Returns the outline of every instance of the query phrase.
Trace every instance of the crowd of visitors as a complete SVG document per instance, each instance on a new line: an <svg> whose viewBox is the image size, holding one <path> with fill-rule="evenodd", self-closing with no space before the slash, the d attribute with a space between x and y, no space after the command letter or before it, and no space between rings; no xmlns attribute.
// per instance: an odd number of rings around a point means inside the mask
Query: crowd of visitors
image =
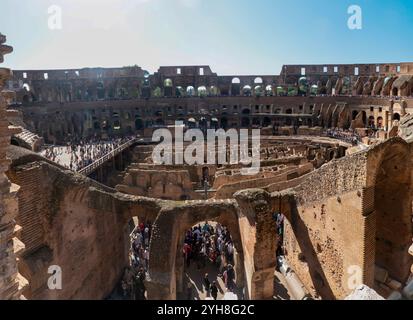
<svg viewBox="0 0 413 320"><path fill-rule="evenodd" d="M284 222L285 216L281 213L278 213L274 214L274 219L276 222L276 238L277 236L276 256L283 256L284 254Z"/></svg>
<svg viewBox="0 0 413 320"><path fill-rule="evenodd" d="M329 137L341 140L352 144L353 145L357 145L361 140L361 138L359 134L352 130L351 130L331 129L326 130L326 135Z"/></svg>
<svg viewBox="0 0 413 320"><path fill-rule="evenodd" d="M230 233L226 227L219 224L214 226L206 221L203 225L199 224L186 232L183 250L183 255L187 270L192 264L196 265L197 270L201 270L201 268L205 268L208 264L212 265L218 269L218 277L221 277L228 291L233 291L235 288L235 271L233 266L234 262L234 247ZM207 273L203 278L203 285L207 293L210 293L212 297L216 300L218 295L218 287L216 281L211 282ZM192 286L188 284L187 299L192 301L193 297Z"/></svg>
<svg viewBox="0 0 413 320"><path fill-rule="evenodd" d="M131 137L115 138L104 140L96 138L68 141L66 146L53 146L47 147L42 154L48 159L68 168L69 169L75 171L79 171L109 153L113 151L123 144L134 138L135 137L129 136Z"/></svg>
<svg viewBox="0 0 413 320"><path fill-rule="evenodd" d="M129 254L130 268L126 269L121 285L122 285L123 299L141 300L145 300L145 294L146 290L145 285L145 280L147 275L149 264L149 243L152 231L150 223L140 223L133 231L131 234L131 245Z"/></svg>

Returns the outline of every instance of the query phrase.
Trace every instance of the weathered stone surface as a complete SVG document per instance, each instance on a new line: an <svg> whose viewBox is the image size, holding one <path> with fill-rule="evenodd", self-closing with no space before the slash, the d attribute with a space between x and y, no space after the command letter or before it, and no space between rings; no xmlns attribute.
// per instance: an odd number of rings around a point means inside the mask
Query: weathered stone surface
<svg viewBox="0 0 413 320"><path fill-rule="evenodd" d="M399 126L399 136L408 142L413 142L413 114L406 114L401 120Z"/></svg>
<svg viewBox="0 0 413 320"><path fill-rule="evenodd" d="M2 68L0 68L0 265L3 268L0 274L0 299L22 299L22 292L27 285L27 281L18 273L17 266L17 258L24 250L25 246L15 235L16 231L19 231L15 221L18 214L17 197L18 187L10 183L5 174L8 168L9 161L6 156L6 151L9 144L11 134L21 132L12 128L6 120L6 102L2 95L2 87L5 81L10 75L10 70ZM12 52L12 48L3 44L6 40L4 35L0 34L0 63L3 62L3 55Z"/></svg>

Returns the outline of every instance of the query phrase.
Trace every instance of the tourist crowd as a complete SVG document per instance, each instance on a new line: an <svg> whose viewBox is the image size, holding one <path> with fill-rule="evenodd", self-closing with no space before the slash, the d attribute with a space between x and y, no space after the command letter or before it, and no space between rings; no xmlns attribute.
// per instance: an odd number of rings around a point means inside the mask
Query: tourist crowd
<svg viewBox="0 0 413 320"><path fill-rule="evenodd" d="M125 299L140 300L145 300L145 295L146 289L144 284L149 265L149 243L151 235L151 223L140 223L133 231L131 234L131 245L129 254L130 268L126 269L121 283L122 287L123 297Z"/></svg>
<svg viewBox="0 0 413 320"><path fill-rule="evenodd" d="M115 138L104 140L95 138L89 139L84 139L77 141L73 140L68 142L66 146L53 146L47 147L42 154L48 159L68 168L69 169L75 171L79 171L89 165L121 146L123 144L134 138L135 137L126 137L122 138Z"/></svg>
<svg viewBox="0 0 413 320"><path fill-rule="evenodd" d="M233 267L234 261L234 247L230 233L226 227L216 223L215 228L206 221L202 226L200 225L194 227L186 232L183 250L183 255L185 262L186 268L190 267L191 263L195 264L197 269L205 268L209 263L219 269L218 277L221 277L228 291L233 291L235 288L235 271ZM218 293L217 283L214 280L211 284L207 273L203 278L203 284L207 292L216 300ZM193 300L193 294L191 285L188 285L187 300Z"/></svg>
<svg viewBox="0 0 413 320"><path fill-rule="evenodd" d="M329 137L337 139L344 141L353 145L357 145L361 139L360 135L358 135L355 131L351 130L332 129L328 129L325 134Z"/></svg>

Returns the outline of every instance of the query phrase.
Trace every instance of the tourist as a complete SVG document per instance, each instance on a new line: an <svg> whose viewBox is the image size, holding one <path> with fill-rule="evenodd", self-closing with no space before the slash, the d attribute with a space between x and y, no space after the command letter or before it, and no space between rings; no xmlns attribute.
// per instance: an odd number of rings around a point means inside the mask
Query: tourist
<svg viewBox="0 0 413 320"><path fill-rule="evenodd" d="M192 287L192 283L190 282L188 282L187 287L186 294L187 292L187 300L192 300L192 291L193 291Z"/></svg>
<svg viewBox="0 0 413 320"><path fill-rule="evenodd" d="M206 291L209 292L211 283L210 282L209 277L207 272L204 277L204 286Z"/></svg>
<svg viewBox="0 0 413 320"><path fill-rule="evenodd" d="M212 296L214 300L217 300L218 292L218 290L216 282L217 281L213 281L210 289L211 293L211 297Z"/></svg>
<svg viewBox="0 0 413 320"><path fill-rule="evenodd" d="M230 263L227 267L226 274L226 285L228 290L231 291L232 291L234 283L235 277L235 272L231 264Z"/></svg>
<svg viewBox="0 0 413 320"><path fill-rule="evenodd" d="M75 171L79 171L84 168L108 154L115 150L132 139L136 139L136 136L130 136L122 138L102 139L99 140L95 137L79 140L71 137L65 146L52 146L46 147L44 151L41 154L51 161L61 164L67 168Z"/></svg>
<svg viewBox="0 0 413 320"><path fill-rule="evenodd" d="M149 249L147 246L144 251L144 257L145 265L145 269L148 270L149 266Z"/></svg>

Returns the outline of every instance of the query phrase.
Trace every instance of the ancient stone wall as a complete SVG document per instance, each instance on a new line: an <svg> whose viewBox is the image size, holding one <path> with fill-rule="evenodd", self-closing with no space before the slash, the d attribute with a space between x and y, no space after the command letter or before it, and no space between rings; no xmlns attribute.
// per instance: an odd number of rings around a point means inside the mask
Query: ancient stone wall
<svg viewBox="0 0 413 320"><path fill-rule="evenodd" d="M110 107L105 101L35 104L26 106L12 106L23 113L23 120L27 125L27 129L44 138L46 142L62 142L67 135L86 137L97 135L103 137L139 133L151 137L154 127L161 126L174 125L176 120L180 120L189 126L189 119L195 119L190 125L201 126L204 117L208 127L233 128L273 125L279 127L287 126L290 133L294 133L293 125L299 125L304 127L301 133L312 133L314 126L326 128L333 127L333 121L326 121L333 115L333 108L338 104L346 104L349 115L365 112L365 122L363 127L367 126L369 117L374 117L374 123L390 130L389 121L398 112L391 109L391 104L388 98L362 97L215 97L178 99L172 98L156 98L148 100L121 100L111 101ZM405 99L407 111L413 110L413 99ZM337 126L345 128L349 127L342 121L337 121ZM324 117L320 117L322 109ZM334 107L327 110L330 105Z"/></svg>
<svg viewBox="0 0 413 320"><path fill-rule="evenodd" d="M5 174L8 169L10 161L6 155L6 150L10 143L10 135L20 132L17 128L9 126L7 118L6 102L2 92L4 83L10 77L10 69L0 68L0 267L0 299L17 299L24 298L22 292L27 284L27 280L21 276L18 270L18 257L24 249L24 245L18 238L21 228L15 221L18 214L17 195L20 187L10 182ZM0 33L0 63L2 63L4 55L12 52L12 48L4 44L6 41L6 37Z"/></svg>

